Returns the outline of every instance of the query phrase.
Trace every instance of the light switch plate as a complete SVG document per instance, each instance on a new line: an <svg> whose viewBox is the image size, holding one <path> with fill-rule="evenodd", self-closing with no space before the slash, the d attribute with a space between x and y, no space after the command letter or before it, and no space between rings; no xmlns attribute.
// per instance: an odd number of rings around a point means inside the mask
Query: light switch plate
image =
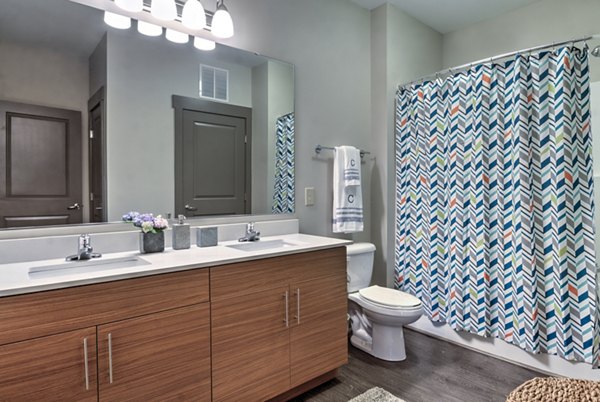
<svg viewBox="0 0 600 402"><path fill-rule="evenodd" d="M315 188L313 187L306 187L305 190L305 206L313 206L315 203Z"/></svg>

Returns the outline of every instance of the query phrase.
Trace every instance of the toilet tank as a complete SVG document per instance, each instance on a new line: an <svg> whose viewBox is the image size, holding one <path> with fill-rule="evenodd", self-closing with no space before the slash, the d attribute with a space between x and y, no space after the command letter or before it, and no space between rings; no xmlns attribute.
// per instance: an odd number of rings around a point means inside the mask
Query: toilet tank
<svg viewBox="0 0 600 402"><path fill-rule="evenodd" d="M354 243L356 244L347 245L347 285L349 293L355 292L370 285L373 269L374 254L376 247L370 243Z"/></svg>

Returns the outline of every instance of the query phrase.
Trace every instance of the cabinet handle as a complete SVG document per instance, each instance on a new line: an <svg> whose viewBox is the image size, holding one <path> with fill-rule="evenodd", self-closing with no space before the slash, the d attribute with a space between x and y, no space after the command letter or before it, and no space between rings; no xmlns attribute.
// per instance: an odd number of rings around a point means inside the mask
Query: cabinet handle
<svg viewBox="0 0 600 402"><path fill-rule="evenodd" d="M286 328L290 327L289 326L289 311L288 313L289 307L289 293L287 290L284 295L285 301L285 317L284 321L286 325Z"/></svg>
<svg viewBox="0 0 600 402"><path fill-rule="evenodd" d="M89 375L88 358L87 337L83 339L84 357L84 365L85 385L86 391L89 390Z"/></svg>
<svg viewBox="0 0 600 402"><path fill-rule="evenodd" d="M108 344L109 364L109 383L112 384L113 382L113 371L112 352L112 335L110 332L108 335Z"/></svg>
<svg viewBox="0 0 600 402"><path fill-rule="evenodd" d="M300 290L298 287L296 291L297 301L297 314L295 318L297 319L297 324L300 324Z"/></svg>

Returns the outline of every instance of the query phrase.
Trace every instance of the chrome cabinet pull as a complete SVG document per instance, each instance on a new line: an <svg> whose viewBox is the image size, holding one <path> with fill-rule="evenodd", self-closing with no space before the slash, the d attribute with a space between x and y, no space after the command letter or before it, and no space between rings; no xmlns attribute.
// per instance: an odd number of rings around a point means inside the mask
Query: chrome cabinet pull
<svg viewBox="0 0 600 402"><path fill-rule="evenodd" d="M300 290L298 287L296 291L297 301L297 313L296 317L297 321L297 324L300 324Z"/></svg>
<svg viewBox="0 0 600 402"><path fill-rule="evenodd" d="M287 290L284 295L285 301L285 317L284 321L286 325L286 328L289 328L289 311L288 313L289 307L289 293Z"/></svg>
<svg viewBox="0 0 600 402"><path fill-rule="evenodd" d="M112 352L112 335L110 332L108 335L108 343L109 363L109 383L112 384L113 382L113 371Z"/></svg>
<svg viewBox="0 0 600 402"><path fill-rule="evenodd" d="M84 368L85 382L85 386L86 390L89 390L89 375L88 358L87 337L83 339L84 357Z"/></svg>

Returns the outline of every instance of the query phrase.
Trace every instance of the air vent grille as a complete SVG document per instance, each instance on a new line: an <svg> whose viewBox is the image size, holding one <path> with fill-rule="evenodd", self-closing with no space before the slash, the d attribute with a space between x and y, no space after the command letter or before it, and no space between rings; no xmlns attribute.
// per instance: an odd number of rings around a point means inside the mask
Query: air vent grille
<svg viewBox="0 0 600 402"><path fill-rule="evenodd" d="M227 70L205 65L200 65L199 95L202 97L228 102L229 101L228 92L228 85L229 71Z"/></svg>

